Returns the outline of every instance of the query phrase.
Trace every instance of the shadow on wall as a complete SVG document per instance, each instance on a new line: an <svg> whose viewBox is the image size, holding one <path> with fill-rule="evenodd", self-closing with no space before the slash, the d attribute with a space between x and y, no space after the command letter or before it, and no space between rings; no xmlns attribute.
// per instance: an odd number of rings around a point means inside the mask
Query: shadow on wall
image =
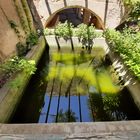
<svg viewBox="0 0 140 140"><path fill-rule="evenodd" d="M51 15L52 14L50 6L48 2L48 0L45 0L46 5L48 10L49 15Z"/></svg>

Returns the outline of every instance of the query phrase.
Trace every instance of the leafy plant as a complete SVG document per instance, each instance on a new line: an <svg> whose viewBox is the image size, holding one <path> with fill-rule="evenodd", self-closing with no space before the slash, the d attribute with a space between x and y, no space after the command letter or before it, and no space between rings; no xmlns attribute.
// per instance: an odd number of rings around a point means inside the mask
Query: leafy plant
<svg viewBox="0 0 140 140"><path fill-rule="evenodd" d="M49 35L53 35L54 34L52 30L47 28L46 27L43 31L43 33L45 36Z"/></svg>
<svg viewBox="0 0 140 140"><path fill-rule="evenodd" d="M9 21L11 28L13 28L15 32L17 35L17 36L19 39L20 41L22 39L22 35L20 33L19 26L18 28L17 24L12 20Z"/></svg>
<svg viewBox="0 0 140 140"><path fill-rule="evenodd" d="M124 4L126 5L135 6L135 4L136 4L140 1L138 0L123 0Z"/></svg>
<svg viewBox="0 0 140 140"><path fill-rule="evenodd" d="M17 53L19 57L24 56L27 52L27 48L26 44L19 42L16 44Z"/></svg>
<svg viewBox="0 0 140 140"><path fill-rule="evenodd" d="M125 64L127 65L131 72L132 71L139 80L140 78L140 49L139 45L140 47L140 34L139 32L135 33L132 29L127 29L125 28L121 34L119 31L111 30L106 30L104 33L105 36L109 42L110 43L111 43L113 47L112 48L117 52L118 52L123 59Z"/></svg>
<svg viewBox="0 0 140 140"><path fill-rule="evenodd" d="M14 2L18 15L20 19L21 24L24 30L25 34L28 34L30 32L30 28L29 27L28 22L24 14L25 14L24 9L23 10L21 6L19 6L19 1L18 0L14 0Z"/></svg>
<svg viewBox="0 0 140 140"><path fill-rule="evenodd" d="M28 5L27 0L21 0L21 3L25 12L28 23L28 25L30 29L30 31L35 30L32 17L30 10Z"/></svg>
<svg viewBox="0 0 140 140"><path fill-rule="evenodd" d="M38 37L36 33L32 32L27 36L26 42L27 44L27 46L31 46L32 48L32 46L37 44L38 42Z"/></svg>
<svg viewBox="0 0 140 140"><path fill-rule="evenodd" d="M87 50L87 47L90 52L91 48L92 47L94 42L93 43L93 39L99 36L99 34L95 31L95 27L93 25L89 26L85 24L81 23L83 24L78 25L78 27L76 31L75 30L75 35L78 37L82 44L82 45L86 47Z"/></svg>
<svg viewBox="0 0 140 140"><path fill-rule="evenodd" d="M130 14L130 18L129 21L130 19L133 20L131 19L137 20L138 20L138 19L140 16L140 1L136 3L133 8Z"/></svg>
<svg viewBox="0 0 140 140"><path fill-rule="evenodd" d="M9 21L9 22L11 26L11 28L16 28L17 27L16 23L12 20Z"/></svg>
<svg viewBox="0 0 140 140"><path fill-rule="evenodd" d="M31 75L34 74L35 70L36 72L35 61L33 60L20 59L19 61L19 65L18 63L19 68L23 69L25 73L26 71L26 73Z"/></svg>
<svg viewBox="0 0 140 140"><path fill-rule="evenodd" d="M54 31L54 32L56 36L64 38L66 40L68 40L73 34L73 29L72 31L73 26L71 22L70 24L68 21L65 21L65 23L59 23L56 27Z"/></svg>
<svg viewBox="0 0 140 140"><path fill-rule="evenodd" d="M95 30L95 27L91 25L92 26L89 26L85 24L81 23L83 24L78 25L78 29L76 31L76 36L81 39L86 39L86 40L90 39L91 40L95 38L96 36L97 38L97 34Z"/></svg>
<svg viewBox="0 0 140 140"><path fill-rule="evenodd" d="M2 74L2 76L0 76L0 89L12 75L22 70L26 73L29 74L34 74L35 70L36 72L35 61L31 60L22 59L17 56L16 56L12 58L7 60L7 61L0 66L0 71Z"/></svg>

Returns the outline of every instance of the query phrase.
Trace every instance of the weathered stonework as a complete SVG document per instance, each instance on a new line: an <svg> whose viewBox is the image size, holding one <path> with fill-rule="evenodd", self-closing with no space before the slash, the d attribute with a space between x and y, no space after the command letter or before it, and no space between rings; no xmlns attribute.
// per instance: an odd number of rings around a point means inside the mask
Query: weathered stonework
<svg viewBox="0 0 140 140"><path fill-rule="evenodd" d="M7 123L11 117L14 113L24 93L25 92L23 92L28 84L29 81L31 77L31 75L26 73L23 71L21 72L20 72L15 75L10 79L7 82L0 90L0 123ZM31 51L27 54L26 58L29 59L34 60L36 63L37 64L41 57L45 48L46 44L44 37L40 37L39 40L39 44L33 47ZM10 86L10 82L15 80L16 79L20 79L19 84L19 85L12 87Z"/></svg>
<svg viewBox="0 0 140 140"><path fill-rule="evenodd" d="M24 139L37 140L139 140L140 138L140 121L119 121L117 122L103 122L83 123L70 123L40 124L1 124L0 127L0 139L16 139L20 140Z"/></svg>
<svg viewBox="0 0 140 140"><path fill-rule="evenodd" d="M0 42L0 62L3 62L5 59L10 57L16 54L16 45L18 42L22 42L25 43L27 35L25 34L25 30L23 26L23 20L26 21L27 28L29 29L29 25L33 24L32 22L31 15L29 18L30 13L29 9L26 8L28 7L23 6L22 2L18 0L19 1L9 0L0 0L0 37L1 35ZM18 32L15 31L14 27L11 27L10 22L14 23L14 24L18 30ZM28 23L29 21L26 19L28 19L30 18L30 24ZM21 15L19 15L19 10L20 12ZM27 32L30 33L30 31ZM28 14L27 12L28 9ZM24 23L25 25L25 22Z"/></svg>
<svg viewBox="0 0 140 140"><path fill-rule="evenodd" d="M60 0L56 2L57 1L49 0L33 0L33 3L32 3L36 9L44 27L45 27L46 23L51 19L54 14L64 9L73 7L78 8L84 8L88 9L97 16L97 17L101 24L105 25L105 27L114 28L119 25L119 24L124 13L124 9L122 3L117 0L112 0L108 2L107 0ZM36 16L35 14L34 17Z"/></svg>

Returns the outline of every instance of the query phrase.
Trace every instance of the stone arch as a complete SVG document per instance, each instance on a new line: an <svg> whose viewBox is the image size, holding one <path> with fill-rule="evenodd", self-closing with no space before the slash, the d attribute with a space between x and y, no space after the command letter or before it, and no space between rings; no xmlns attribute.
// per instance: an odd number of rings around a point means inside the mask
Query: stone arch
<svg viewBox="0 0 140 140"><path fill-rule="evenodd" d="M46 21L44 25L46 27L47 24L54 18L56 14L64 10L72 8L78 8L87 10L89 12L94 15L97 19L100 25L103 30L105 29L105 26L103 20L101 19L102 18L98 16L100 15L98 15L90 9L86 8L82 6L76 5L72 6L69 6L61 8L57 10L48 17L48 19L46 19Z"/></svg>
<svg viewBox="0 0 140 140"><path fill-rule="evenodd" d="M86 8L94 14L105 27L106 28L113 28L117 27L120 23L122 16L123 18L124 12L123 5L118 2L118 0L29 0L27 1L32 1L32 4L30 4L31 10L35 21L37 22L40 20L43 27L45 27L46 23L49 19L49 17L51 17L57 12L69 7L81 7ZM39 19L36 18L39 17Z"/></svg>

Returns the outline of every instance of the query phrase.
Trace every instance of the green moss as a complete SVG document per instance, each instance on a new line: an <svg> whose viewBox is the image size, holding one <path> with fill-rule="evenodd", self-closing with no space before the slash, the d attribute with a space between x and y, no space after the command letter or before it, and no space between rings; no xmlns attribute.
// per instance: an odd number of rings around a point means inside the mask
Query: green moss
<svg viewBox="0 0 140 140"><path fill-rule="evenodd" d="M31 31L35 31L35 30L32 17L30 10L28 6L28 4L26 0L21 0L22 5L26 15L28 23L30 30Z"/></svg>
<svg viewBox="0 0 140 140"><path fill-rule="evenodd" d="M19 27L15 22L16 21L10 20L9 23L12 29L14 29L15 32L19 40L22 42L23 38L23 36L21 34Z"/></svg>
<svg viewBox="0 0 140 140"><path fill-rule="evenodd" d="M19 85L21 86L18 86L14 87L9 89L11 90L8 90L7 95L3 101L1 102L0 107L0 121L1 123L5 123L8 122L8 121L11 116L11 114L13 114L15 110L15 108L19 102L22 96L23 89L24 89L27 83L28 80L29 82L29 75L28 75L25 73L20 73L20 75L19 73L15 79L15 80L17 79L21 79L19 80L23 82ZM9 84L8 86L9 82L7 85L7 88L9 88Z"/></svg>
<svg viewBox="0 0 140 140"><path fill-rule="evenodd" d="M14 2L18 15L20 19L21 24L25 32L25 34L27 34L31 31L30 30L26 16L25 12L24 11L23 7L20 6L20 2L18 0L14 0Z"/></svg>
<svg viewBox="0 0 140 140"><path fill-rule="evenodd" d="M24 91L31 77L32 76L28 73L24 71L23 71L19 73L8 82L6 84L1 90L1 94L5 94L6 95L4 99L4 100L1 101L0 106L0 123L7 123L11 117L18 105L23 95L23 91ZM34 48L33 52L28 57L27 55L28 59L34 60L36 63L37 64L45 48L45 40L42 36L39 40L39 44L37 48ZM12 80L18 82L17 87L16 85L12 87L9 86ZM2 93L3 92L5 93Z"/></svg>

